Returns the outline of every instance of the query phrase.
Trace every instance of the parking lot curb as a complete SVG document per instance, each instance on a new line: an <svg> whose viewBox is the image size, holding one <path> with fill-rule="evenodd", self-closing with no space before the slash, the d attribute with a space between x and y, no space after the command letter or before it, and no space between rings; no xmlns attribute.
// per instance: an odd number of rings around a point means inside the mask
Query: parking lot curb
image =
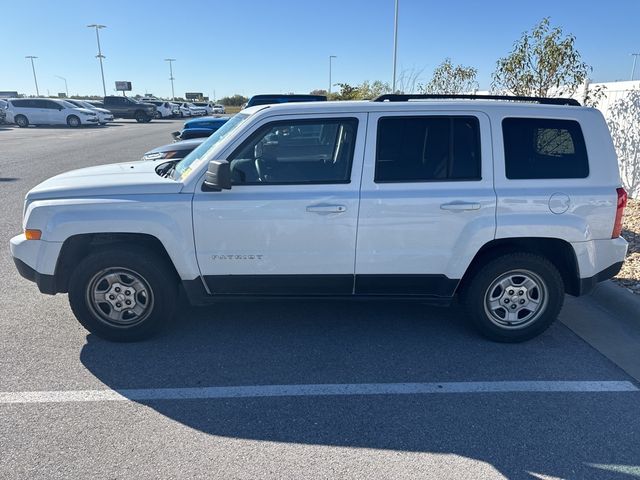
<svg viewBox="0 0 640 480"><path fill-rule="evenodd" d="M632 293L623 287L618 285L611 281L606 281L601 283L597 284L590 296L604 308L613 314L625 318L632 324L640 328L640 296Z"/></svg>
<svg viewBox="0 0 640 480"><path fill-rule="evenodd" d="M578 298L566 297L565 306L560 316L560 320L575 333L632 376L636 381L640 382L640 328L640 297L609 281L598 284L590 295Z"/></svg>

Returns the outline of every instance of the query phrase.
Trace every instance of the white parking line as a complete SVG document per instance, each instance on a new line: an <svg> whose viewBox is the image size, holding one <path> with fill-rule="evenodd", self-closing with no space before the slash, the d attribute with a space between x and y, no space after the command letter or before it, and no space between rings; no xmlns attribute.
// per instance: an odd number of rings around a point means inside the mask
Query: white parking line
<svg viewBox="0 0 640 480"><path fill-rule="evenodd" d="M536 392L549 393L592 393L615 392L639 392L639 388L629 381L492 381L486 382L401 383L339 384L274 385L178 388L125 389L113 390L38 391L0 392L0 404L53 403L76 402L124 401L174 400L275 397L326 396L410 395L421 394L530 393Z"/></svg>

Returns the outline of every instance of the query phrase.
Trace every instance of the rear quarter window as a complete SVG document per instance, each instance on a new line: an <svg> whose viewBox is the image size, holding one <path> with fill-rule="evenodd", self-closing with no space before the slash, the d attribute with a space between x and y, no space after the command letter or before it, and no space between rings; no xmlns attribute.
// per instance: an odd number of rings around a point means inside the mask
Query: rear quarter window
<svg viewBox="0 0 640 480"><path fill-rule="evenodd" d="M505 161L505 171L507 179L552 179L585 178L589 176L589 163L583 134L579 122L572 120L566 120L535 118L507 118L502 121Z"/></svg>

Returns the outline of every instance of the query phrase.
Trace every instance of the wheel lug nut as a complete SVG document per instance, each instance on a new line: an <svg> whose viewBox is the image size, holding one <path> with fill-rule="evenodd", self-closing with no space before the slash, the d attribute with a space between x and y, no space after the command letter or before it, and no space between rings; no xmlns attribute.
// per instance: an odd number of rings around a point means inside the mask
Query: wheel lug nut
<svg viewBox="0 0 640 480"><path fill-rule="evenodd" d="M518 293L519 296L520 294L520 296L524 294L524 293L521 289Z"/></svg>
<svg viewBox="0 0 640 480"><path fill-rule="evenodd" d="M124 295L130 295L131 294L130 290L126 290L124 293L126 294Z"/></svg>
<svg viewBox="0 0 640 480"><path fill-rule="evenodd" d="M115 287L115 292L119 293L121 290L119 287Z"/></svg>
<svg viewBox="0 0 640 480"><path fill-rule="evenodd" d="M509 295L513 295L514 294L514 290L509 290Z"/></svg>
<svg viewBox="0 0 640 480"><path fill-rule="evenodd" d="M505 299L504 302L506 304L507 304L511 301L509 299Z"/></svg>
<svg viewBox="0 0 640 480"><path fill-rule="evenodd" d="M130 300L126 300L125 303L126 305L130 305L131 303L131 301Z"/></svg>
<svg viewBox="0 0 640 480"><path fill-rule="evenodd" d="M520 304L524 304L525 303L525 299L524 301L523 299L519 301Z"/></svg>
<svg viewBox="0 0 640 480"><path fill-rule="evenodd" d="M114 300L115 298L116 297L112 294L110 294L109 297L110 300Z"/></svg>
<svg viewBox="0 0 640 480"><path fill-rule="evenodd" d="M515 309L516 307L515 303L514 305L513 303L511 306L511 309Z"/></svg>

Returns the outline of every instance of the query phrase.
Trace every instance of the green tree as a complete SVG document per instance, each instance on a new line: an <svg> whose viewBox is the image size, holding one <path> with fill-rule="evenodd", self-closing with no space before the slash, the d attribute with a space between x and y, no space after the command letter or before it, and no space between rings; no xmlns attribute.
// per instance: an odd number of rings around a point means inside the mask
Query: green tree
<svg viewBox="0 0 640 480"><path fill-rule="evenodd" d="M419 85L419 90L421 93L434 94L458 94L472 91L478 88L477 75L477 69L473 67L453 64L450 58L446 58L434 71L431 80L427 83L423 85Z"/></svg>
<svg viewBox="0 0 640 480"><path fill-rule="evenodd" d="M248 102L248 98L244 96L238 94L234 94L236 95L224 97L219 100L219 103L225 106L240 106L247 102Z"/></svg>
<svg viewBox="0 0 640 480"><path fill-rule="evenodd" d="M512 52L507 56L498 60L496 69L493 75L492 86L494 90L501 90L516 95L531 95L546 97L550 94L559 95L572 95L586 79L591 69L583 60L575 45L576 37L570 34L565 36L560 27L551 27L550 18L546 17L529 32L524 32L521 38L515 42Z"/></svg>
<svg viewBox="0 0 640 480"><path fill-rule="evenodd" d="M339 88L339 92L334 92L328 95L330 100L368 100L391 91L391 87L388 83L377 80L372 82L365 81L359 85L355 86L345 83L340 83L336 84Z"/></svg>

